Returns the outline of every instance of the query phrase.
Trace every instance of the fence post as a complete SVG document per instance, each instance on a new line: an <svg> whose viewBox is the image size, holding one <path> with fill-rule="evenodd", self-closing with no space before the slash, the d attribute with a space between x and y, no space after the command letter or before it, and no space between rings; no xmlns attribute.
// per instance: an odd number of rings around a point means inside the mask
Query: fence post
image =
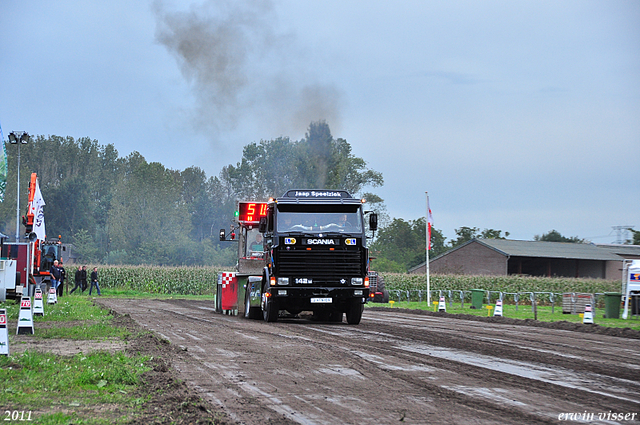
<svg viewBox="0 0 640 425"><path fill-rule="evenodd" d="M554 314L554 308L555 298L555 294L552 292L550 292L549 299L552 305L552 314Z"/></svg>
<svg viewBox="0 0 640 425"><path fill-rule="evenodd" d="M520 294L518 293L514 293L514 298L516 309L516 313L518 310L518 305Z"/></svg>
<svg viewBox="0 0 640 425"><path fill-rule="evenodd" d="M530 295L530 299L532 303L532 312L534 315L534 320L537 320L537 309L535 293L531 291Z"/></svg>
<svg viewBox="0 0 640 425"><path fill-rule="evenodd" d="M459 294L461 302L461 308L464 309L464 292L465 291L461 290L460 289Z"/></svg>

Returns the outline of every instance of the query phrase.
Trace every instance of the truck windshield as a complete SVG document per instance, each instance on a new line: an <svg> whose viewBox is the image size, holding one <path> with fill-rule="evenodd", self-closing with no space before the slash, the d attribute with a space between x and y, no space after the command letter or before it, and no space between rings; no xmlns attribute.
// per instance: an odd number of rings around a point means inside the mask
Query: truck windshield
<svg viewBox="0 0 640 425"><path fill-rule="evenodd" d="M359 212L279 212L277 223L277 231L281 233L284 232L310 232L314 233L329 232L351 233L362 232L362 221Z"/></svg>
<svg viewBox="0 0 640 425"><path fill-rule="evenodd" d="M57 245L44 245L42 248L42 254L40 266L40 270L45 271L49 271L49 270L53 264L54 260L60 259L59 254L59 250Z"/></svg>
<svg viewBox="0 0 640 425"><path fill-rule="evenodd" d="M264 256L263 235L259 232L257 227L250 229L245 229L246 233L245 241L245 257L257 258L261 258Z"/></svg>

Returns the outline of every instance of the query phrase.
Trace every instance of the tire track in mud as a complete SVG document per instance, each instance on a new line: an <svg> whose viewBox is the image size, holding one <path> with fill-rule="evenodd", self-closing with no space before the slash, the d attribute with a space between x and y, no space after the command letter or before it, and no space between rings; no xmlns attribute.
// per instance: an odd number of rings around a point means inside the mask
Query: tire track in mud
<svg viewBox="0 0 640 425"><path fill-rule="evenodd" d="M376 331L370 333L373 338L384 342L391 347L385 348L368 346L364 358L372 358L372 353L377 352L379 357L372 359L382 366L392 364L395 359L403 358L408 362L423 362L437 372L436 376L425 382L475 397L493 398L495 402L517 405L522 409L531 401L531 388L537 388L544 397L538 397L537 405L545 398L548 406L558 405L557 397L566 402L574 402L564 410L572 411L582 410L586 407L597 408L602 406L603 400L607 399L607 405L622 408L629 408L628 403L637 403L637 398L631 398L625 393L640 390L639 384L588 372L573 377L574 372L561 367L550 367L544 364L510 360L475 353L482 350L475 346L472 354L460 349L445 348L433 344L428 331L424 331L419 334L405 334L401 337ZM348 337L334 331L334 337L344 340ZM592 405L585 398L584 391L591 393ZM530 412L540 410L534 406L529 406L526 411ZM506 399L504 395L509 395L510 399ZM366 338L367 331L362 331Z"/></svg>
<svg viewBox="0 0 640 425"><path fill-rule="evenodd" d="M393 312L366 311L359 326L285 319L272 324L213 314L210 303L179 300L129 300L104 299L100 302L120 313L129 313L137 322L186 350L185 355L172 361L184 380L239 423L300 423L313 424L346 423L388 423L402 421L409 423L556 423L560 413L613 411L631 413L640 411L640 385L626 378L633 373L638 374L633 364L640 341L532 327L475 323L447 317L429 317Z"/></svg>
<svg viewBox="0 0 640 425"><path fill-rule="evenodd" d="M554 365L576 370L582 370L633 381L637 381L640 373L640 341L607 336L578 333L568 331L549 329L542 332L536 327L497 325L487 328L487 324L468 325L467 321L457 321L455 328L442 326L442 319L435 330L430 320L421 325L410 319L398 318L388 312L386 317L377 317L369 319L379 323L379 327L388 326L392 328L403 325L407 335L418 338L425 335L432 341L436 341L439 346L462 349L488 355L498 354L501 358L534 362L544 361ZM618 342L625 341L623 345Z"/></svg>

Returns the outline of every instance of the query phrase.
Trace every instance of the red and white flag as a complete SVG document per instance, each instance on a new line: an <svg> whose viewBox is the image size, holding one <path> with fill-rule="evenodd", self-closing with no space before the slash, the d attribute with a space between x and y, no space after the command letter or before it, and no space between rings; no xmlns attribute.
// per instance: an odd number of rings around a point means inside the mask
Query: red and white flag
<svg viewBox="0 0 640 425"><path fill-rule="evenodd" d="M427 218L428 236L427 241L427 250L431 250L431 230L433 223L433 218L431 210L429 203L429 198L427 194L427 209L428 213Z"/></svg>

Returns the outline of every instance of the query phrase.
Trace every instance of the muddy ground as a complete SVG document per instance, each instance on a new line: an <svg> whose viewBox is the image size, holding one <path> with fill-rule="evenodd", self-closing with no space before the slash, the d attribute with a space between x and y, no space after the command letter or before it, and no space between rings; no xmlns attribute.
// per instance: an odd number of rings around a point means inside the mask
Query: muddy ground
<svg viewBox="0 0 640 425"><path fill-rule="evenodd" d="M148 423L293 424L385 424L389 423L440 424L639 423L640 405L640 332L565 323L547 324L499 318L458 317L441 313L374 308L365 310L360 326L312 321L309 317L267 323L214 313L212 302L179 300L129 300L101 298L98 302L116 313L120 324L152 331L131 341L125 350L155 356L155 369L146 376L148 390L161 395L146 407Z"/></svg>

